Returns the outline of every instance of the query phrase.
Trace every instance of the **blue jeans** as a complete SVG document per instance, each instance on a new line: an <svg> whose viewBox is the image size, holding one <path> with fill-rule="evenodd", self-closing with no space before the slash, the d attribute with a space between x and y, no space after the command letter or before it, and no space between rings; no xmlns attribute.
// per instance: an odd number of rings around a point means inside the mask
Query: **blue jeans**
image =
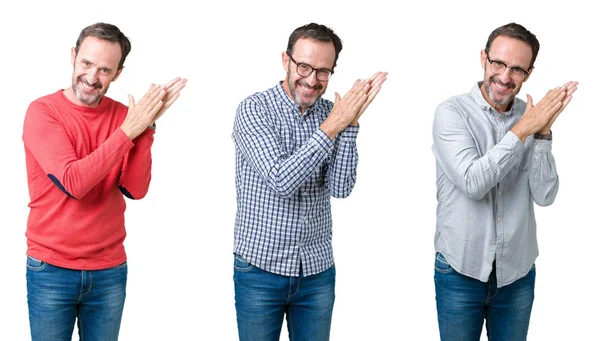
<svg viewBox="0 0 600 341"><path fill-rule="evenodd" d="M488 283L459 274L448 264L442 254L436 253L434 281L435 279L436 298L440 336L442 341L479 341L485 318L488 341L517 341L526 340L530 317L534 298L535 265L526 276L509 285L498 289L496 285L496 272L495 263Z"/></svg>
<svg viewBox="0 0 600 341"><path fill-rule="evenodd" d="M290 341L324 341L329 340L331 321L334 302L335 270L334 266L321 273L305 277L300 272L300 277L293 277L283 276L264 271L252 265L239 256L235 255L234 262L235 303L236 308L239 337L241 341L274 341L279 340L284 314L287 318L287 327Z"/></svg>
<svg viewBox="0 0 600 341"><path fill-rule="evenodd" d="M127 263L109 269L89 271L60 268L28 256L26 273L28 306L32 341L62 341L71 340L76 319L77 320L80 341L117 341L125 298L125 291L127 276Z"/></svg>

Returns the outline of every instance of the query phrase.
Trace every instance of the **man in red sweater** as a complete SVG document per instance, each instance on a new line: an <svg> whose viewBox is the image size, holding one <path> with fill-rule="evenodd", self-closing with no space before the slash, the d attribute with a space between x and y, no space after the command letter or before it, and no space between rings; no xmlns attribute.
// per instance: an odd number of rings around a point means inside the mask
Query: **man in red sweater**
<svg viewBox="0 0 600 341"><path fill-rule="evenodd" d="M126 235L124 223L125 196L131 199L142 199L147 192L151 176L151 148L157 119L176 101L187 80L176 78L164 85L151 85L147 93L136 103L130 94L128 107L105 96L111 82L115 81L123 70L123 64L131 48L129 40L116 26L104 23L98 23L83 29L72 51L72 86L31 102L26 114L23 133L30 199L30 212L27 225L27 282L30 325L33 340L70 340L76 318L80 338L87 340L117 340L124 303L127 274L126 256L123 244Z"/></svg>

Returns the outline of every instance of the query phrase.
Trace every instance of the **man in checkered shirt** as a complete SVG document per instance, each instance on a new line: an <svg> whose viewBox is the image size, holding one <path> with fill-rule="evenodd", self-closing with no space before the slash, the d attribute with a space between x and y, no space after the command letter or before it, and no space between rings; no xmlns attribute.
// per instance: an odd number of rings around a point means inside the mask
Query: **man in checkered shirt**
<svg viewBox="0 0 600 341"><path fill-rule="evenodd" d="M240 340L279 340L283 319L287 314L287 328L292 340L328 340L334 300L335 274L331 240L332 228L330 197L345 198L351 193L355 182L358 158L355 140L359 131L358 120L378 93L388 73L378 72L368 79L357 80L349 92L343 97L335 93L335 104L322 98L335 67L342 45L340 38L328 27L312 23L296 29L290 36L287 49L282 55L282 64L287 76L274 87L246 98L238 107L232 135L236 152L236 174L237 208L234 237L234 276L237 319Z"/></svg>

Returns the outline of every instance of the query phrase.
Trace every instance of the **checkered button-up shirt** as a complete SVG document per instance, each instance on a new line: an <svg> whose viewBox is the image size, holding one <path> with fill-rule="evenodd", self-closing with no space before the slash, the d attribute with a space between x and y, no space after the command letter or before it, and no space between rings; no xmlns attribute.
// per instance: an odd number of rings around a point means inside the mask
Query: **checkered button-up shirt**
<svg viewBox="0 0 600 341"><path fill-rule="evenodd" d="M332 238L332 226L330 196L342 198L349 195L355 183L358 158L356 147L357 126L349 126L332 141L319 127L332 110L333 103L321 98L303 113L288 96L280 83L267 91L257 93L247 98L239 105L234 123L233 136L236 154L236 181L237 209L234 233L234 252L262 270L286 276L299 276L301 263L303 275L307 276L325 271L333 265Z"/></svg>

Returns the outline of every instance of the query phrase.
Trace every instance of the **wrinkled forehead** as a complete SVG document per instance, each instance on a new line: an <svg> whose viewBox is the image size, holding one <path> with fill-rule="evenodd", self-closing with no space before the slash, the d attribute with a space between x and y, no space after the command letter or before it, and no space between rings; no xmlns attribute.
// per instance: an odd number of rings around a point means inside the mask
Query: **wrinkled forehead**
<svg viewBox="0 0 600 341"><path fill-rule="evenodd" d="M532 47L527 43L521 40L515 38L504 36L499 36L494 39L491 45L487 56L491 59L498 60L512 66L519 66L525 69L530 67L533 56Z"/></svg>
<svg viewBox="0 0 600 341"><path fill-rule="evenodd" d="M335 62L335 48L332 42L324 42L308 38L299 38L294 45L291 53L293 58L300 63L306 63L316 68L327 68L332 69Z"/></svg>
<svg viewBox="0 0 600 341"><path fill-rule="evenodd" d="M78 61L85 60L104 67L109 67L115 69L118 67L121 57L121 48L119 42L112 42L91 36L84 38L81 44L76 58Z"/></svg>

